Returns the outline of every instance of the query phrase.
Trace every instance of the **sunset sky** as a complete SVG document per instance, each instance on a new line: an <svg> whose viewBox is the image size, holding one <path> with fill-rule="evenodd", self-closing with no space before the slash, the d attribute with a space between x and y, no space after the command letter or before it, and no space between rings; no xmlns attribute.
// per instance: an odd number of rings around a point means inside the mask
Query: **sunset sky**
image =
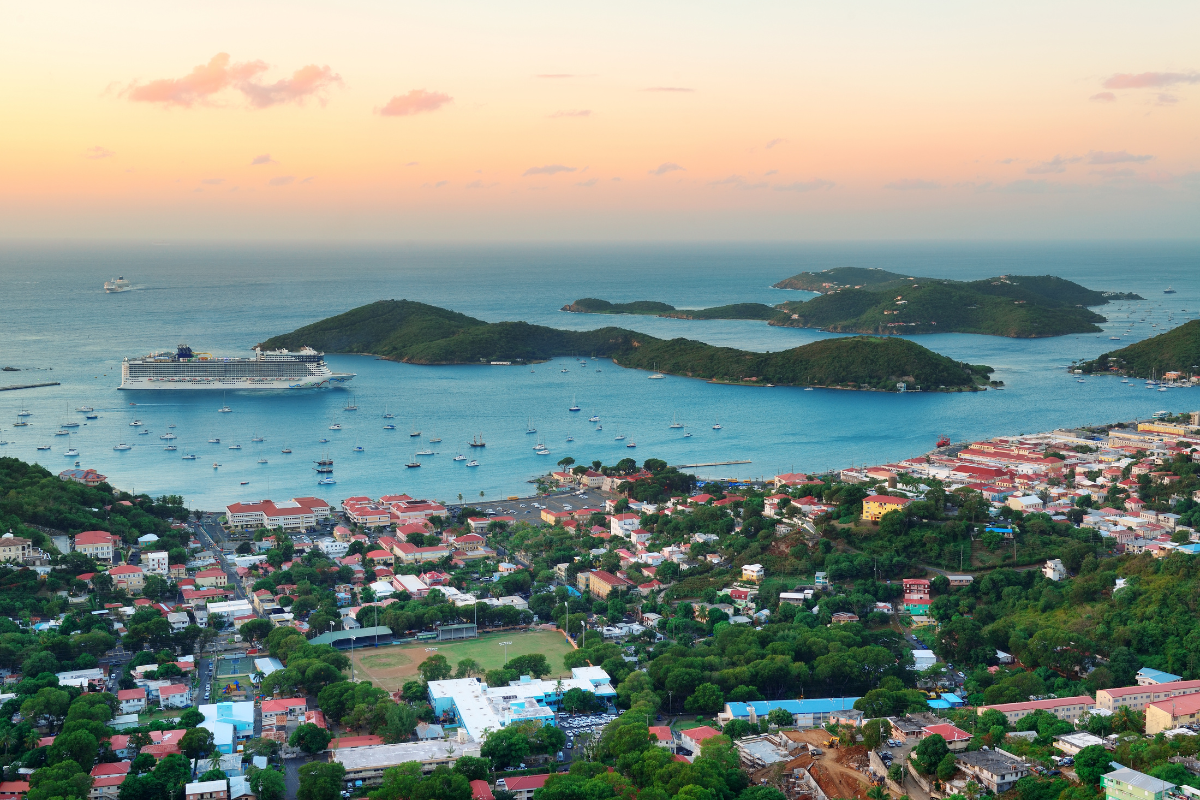
<svg viewBox="0 0 1200 800"><path fill-rule="evenodd" d="M549 2L127 2L9 5L0 22L0 236L10 238L430 240L738 240L1196 237L1200 210L1200 4L1192 2L814 3L621 2L597 4Z"/></svg>

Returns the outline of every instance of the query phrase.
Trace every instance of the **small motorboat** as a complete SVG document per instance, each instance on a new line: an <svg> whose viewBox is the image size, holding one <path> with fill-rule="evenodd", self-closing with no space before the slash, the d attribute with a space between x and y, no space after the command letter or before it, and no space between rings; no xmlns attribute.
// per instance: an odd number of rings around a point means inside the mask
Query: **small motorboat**
<svg viewBox="0 0 1200 800"><path fill-rule="evenodd" d="M468 467L478 467L480 463L476 460L471 460L465 465Z"/></svg>
<svg viewBox="0 0 1200 800"><path fill-rule="evenodd" d="M160 435L160 440L172 440L178 437L174 434L169 432L164 434Z"/></svg>
<svg viewBox="0 0 1200 800"><path fill-rule="evenodd" d="M240 485L248 485L249 483L249 481L244 481L240 482Z"/></svg>
<svg viewBox="0 0 1200 800"><path fill-rule="evenodd" d="M390 423L383 426L383 429L388 430L395 430L396 426Z"/></svg>
<svg viewBox="0 0 1200 800"><path fill-rule="evenodd" d="M593 415L593 416L588 418L588 421L592 423L596 423L600 422L600 417L597 415Z"/></svg>
<svg viewBox="0 0 1200 800"><path fill-rule="evenodd" d="M214 462L212 466L214 470L220 467L222 465L218 464L220 463Z"/></svg>
<svg viewBox="0 0 1200 800"><path fill-rule="evenodd" d="M434 451L427 449L416 452L416 455L421 456L426 456L435 455Z"/></svg>
<svg viewBox="0 0 1200 800"><path fill-rule="evenodd" d="M138 432L138 435L150 435L151 431L147 429L143 429Z"/></svg>
<svg viewBox="0 0 1200 800"><path fill-rule="evenodd" d="M460 453L455 456L452 460L455 461L463 461L467 459L468 458L464 455Z"/></svg>
<svg viewBox="0 0 1200 800"><path fill-rule="evenodd" d="M76 409L79 412L88 413L94 411L94 408L89 406L82 406Z"/></svg>
<svg viewBox="0 0 1200 800"><path fill-rule="evenodd" d="M85 414L85 419L92 420L98 419L98 414L95 413Z"/></svg>
<svg viewBox="0 0 1200 800"><path fill-rule="evenodd" d="M258 459L257 463L261 464L265 464L269 463L267 459L264 457L259 459Z"/></svg>
<svg viewBox="0 0 1200 800"><path fill-rule="evenodd" d="M292 451L290 447L285 446L282 450L281 448L281 453L285 454L289 454L293 452Z"/></svg>
<svg viewBox="0 0 1200 800"><path fill-rule="evenodd" d="M184 460L196 460L196 455L194 454L186 453L181 457L183 461Z"/></svg>
<svg viewBox="0 0 1200 800"><path fill-rule="evenodd" d="M317 483L320 485L331 485L336 484L336 480L330 477L320 479Z"/></svg>
<svg viewBox="0 0 1200 800"><path fill-rule="evenodd" d="M131 450L133 447L125 443L120 443L112 448L115 451L124 451ZM48 445L46 448L39 447L38 449L49 449Z"/></svg>
<svg viewBox="0 0 1200 800"><path fill-rule="evenodd" d="M229 446L228 449L233 450L240 450L242 445L234 443L236 444L234 444Z"/></svg>
<svg viewBox="0 0 1200 800"><path fill-rule="evenodd" d="M169 444L164 447L164 451L178 451L178 446L171 444Z"/></svg>
<svg viewBox="0 0 1200 800"><path fill-rule="evenodd" d="M209 438L208 443L216 444L220 444L220 439L215 437L210 439Z"/></svg>
<svg viewBox="0 0 1200 800"><path fill-rule="evenodd" d="M135 419L129 423L129 426L133 427L137 427L142 425L143 423L139 420Z"/></svg>
<svg viewBox="0 0 1200 800"><path fill-rule="evenodd" d="M320 440L319 438L319 443L328 443L330 440L326 438L321 438Z"/></svg>
<svg viewBox="0 0 1200 800"><path fill-rule="evenodd" d="M359 453L364 453L365 451L363 447L359 445L356 445L353 449L354 452Z"/></svg>
<svg viewBox="0 0 1200 800"><path fill-rule="evenodd" d="M338 423L334 423L329 426L329 430L341 430L342 426Z"/></svg>
<svg viewBox="0 0 1200 800"><path fill-rule="evenodd" d="M573 442L575 437L569 436L566 438L566 441L571 442Z"/></svg>
<svg viewBox="0 0 1200 800"><path fill-rule="evenodd" d="M49 450L51 449L51 445L39 445L36 449L40 451Z"/></svg>

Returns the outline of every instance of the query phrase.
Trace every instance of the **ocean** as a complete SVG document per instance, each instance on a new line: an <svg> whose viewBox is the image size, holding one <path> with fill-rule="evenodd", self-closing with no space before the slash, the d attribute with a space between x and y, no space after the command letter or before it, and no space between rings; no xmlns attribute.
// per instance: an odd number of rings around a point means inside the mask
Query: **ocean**
<svg viewBox="0 0 1200 800"><path fill-rule="evenodd" d="M0 244L0 363L23 371L2 373L1 385L57 380L62 385L0 394L0 454L41 463L56 473L79 462L106 475L115 487L153 494L182 494L189 506L216 510L232 502L314 495L334 503L348 496L402 493L449 502L493 500L532 493L531 477L551 471L564 456L581 463L657 458L676 464L747 463L693 469L701 477L750 477L878 463L927 452L943 434L957 441L1146 417L1155 411L1200 409L1200 390L1152 391L1103 376L1080 383L1064 367L1196 318L1200 309L1200 243L1130 242L1125 243L846 243L776 245L418 245ZM491 321L515 320L580 330L614 324L662 337L683 337L752 350L782 350L828 336L817 331L771 327L754 321L695 321L569 314L558 309L576 299L659 300L684 308L753 301L775 303L804 295L769 287L796 272L839 266L876 267L921 276L969 279L1005 274L1054 274L1095 289L1138 292L1146 301L1118 303L1096 309L1110 318L1104 332L1029 341L960 334L917 335L914 340L949 357L994 367L1006 389L969 394L883 393L724 386L671 376L657 381L604 360L565 358L534 366L415 366L353 356L328 356L332 369L357 373L345 390L228 395L232 413L220 414L220 393L118 392L121 359L183 344L222 356L247 356L258 341L378 299L416 299ZM326 454L335 460L335 486L317 486L312 462ZM67 437L53 435L67 418L81 422L69 438L80 457L66 458ZM121 274L135 290L105 295L102 283ZM403 466L424 446L437 451L414 470ZM30 410L30 427L14 428L19 408ZM451 459L458 452L480 460L477 469ZM167 431L176 433L177 452L163 451ZM79 406L94 406L100 418L86 421ZM481 451L466 447L475 434L488 443ZM675 418L693 435L668 427ZM534 454L542 441L551 455Z"/></svg>

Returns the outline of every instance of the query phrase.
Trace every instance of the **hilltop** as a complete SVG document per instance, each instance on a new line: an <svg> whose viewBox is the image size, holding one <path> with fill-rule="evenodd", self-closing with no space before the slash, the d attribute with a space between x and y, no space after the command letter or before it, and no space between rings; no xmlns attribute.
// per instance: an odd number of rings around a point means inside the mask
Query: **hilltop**
<svg viewBox="0 0 1200 800"><path fill-rule="evenodd" d="M1108 372L1142 378L1160 377L1166 372L1176 371L1184 373L1196 372L1195 366L1200 364L1200 320L1193 320L1171 330L1112 352L1102 354L1095 359L1077 366L1086 373Z"/></svg>
<svg viewBox="0 0 1200 800"><path fill-rule="evenodd" d="M591 331L567 331L520 322L489 323L449 310L414 301L378 301L267 340L260 347L298 349L306 345L326 352L371 354L389 360L428 365L483 363L494 361L540 361L558 356L583 355L612 358L619 365L723 382L891 390L900 382L929 389L973 390L986 382L990 367L962 364L908 340L859 337L830 339L775 353L760 353L715 346L682 338L666 340L611 326Z"/></svg>
<svg viewBox="0 0 1200 800"><path fill-rule="evenodd" d="M626 303L616 303L594 298L582 298L562 307L562 311L593 314L615 314L640 315L691 320L734 319L757 320L770 320L782 315L778 309L759 303L739 303L701 309L679 309L668 304L655 301L637 301Z"/></svg>
<svg viewBox="0 0 1200 800"><path fill-rule="evenodd" d="M1031 338L1100 331L1105 318L1088 308L1109 303L1113 298L1142 299L1135 295L1100 292L1054 276L1004 276L968 282L907 276L882 270L854 268L837 268L816 273L802 273L775 284L776 288L795 289L822 293L812 300L785 302L778 307L785 313L771 320L769 324L796 327L815 327L837 332L884 333L962 332L1021 338Z"/></svg>

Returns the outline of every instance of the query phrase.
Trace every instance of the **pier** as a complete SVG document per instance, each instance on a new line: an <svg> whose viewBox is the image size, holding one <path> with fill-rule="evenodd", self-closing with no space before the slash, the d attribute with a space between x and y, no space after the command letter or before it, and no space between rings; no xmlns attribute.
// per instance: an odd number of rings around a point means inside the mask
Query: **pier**
<svg viewBox="0 0 1200 800"><path fill-rule="evenodd" d="M38 383L18 385L13 385L0 387L0 391L4 391L26 389L60 385L60 382L46 382L42 383Z"/></svg>
<svg viewBox="0 0 1200 800"><path fill-rule="evenodd" d="M676 469L698 468L729 465L746 464L753 463L749 460L738 460L736 461L732 461L705 463L689 464L675 465Z"/></svg>

